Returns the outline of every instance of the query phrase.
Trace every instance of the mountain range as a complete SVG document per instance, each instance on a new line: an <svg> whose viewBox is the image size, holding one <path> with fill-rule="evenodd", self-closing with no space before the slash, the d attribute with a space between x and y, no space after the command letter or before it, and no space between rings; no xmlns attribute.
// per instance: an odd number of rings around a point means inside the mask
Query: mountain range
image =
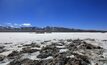
<svg viewBox="0 0 107 65"><path fill-rule="evenodd" d="M54 27L48 26L41 28L43 27L33 27L35 26L27 27L18 27L4 26L0 26L0 32L34 32L41 33L48 32L46 33L55 32L107 32L107 31L101 30L90 30L76 29L72 28L58 27Z"/></svg>

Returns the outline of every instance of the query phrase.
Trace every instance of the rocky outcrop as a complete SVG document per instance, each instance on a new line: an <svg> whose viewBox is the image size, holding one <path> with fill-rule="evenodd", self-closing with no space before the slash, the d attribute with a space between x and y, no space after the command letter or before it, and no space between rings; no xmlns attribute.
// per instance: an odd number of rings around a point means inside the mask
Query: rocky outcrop
<svg viewBox="0 0 107 65"><path fill-rule="evenodd" d="M6 57L9 60L13 60L7 65L92 65L91 61L92 62L93 62L98 65L103 65L99 63L101 62L105 63L107 61L106 56L103 55L103 54L105 50L105 49L102 48L102 47L91 44L86 42L86 41L78 39L74 40L70 39L67 40L53 40L56 42L50 41L48 41L41 42L41 47L35 43L28 44L24 45L23 46L21 51L14 51L7 56L8 57L2 56L0 56L0 61L3 61ZM59 52L62 51L63 51L64 49L64 52ZM50 43L48 44L47 42L48 42ZM5 48L0 48L3 49ZM28 56L30 57L27 57Z"/></svg>
<svg viewBox="0 0 107 65"><path fill-rule="evenodd" d="M88 57L80 56L75 54L75 57L73 58L69 58L71 57L67 58L65 55L61 54L57 54L53 59L45 60L32 60L28 59L18 60L14 60L7 65L89 65L90 63L90 61L86 58Z"/></svg>
<svg viewBox="0 0 107 65"><path fill-rule="evenodd" d="M59 49L52 45L50 45L48 46L44 47L40 50L40 54L36 57L39 58L47 58L48 56L52 56L59 52Z"/></svg>

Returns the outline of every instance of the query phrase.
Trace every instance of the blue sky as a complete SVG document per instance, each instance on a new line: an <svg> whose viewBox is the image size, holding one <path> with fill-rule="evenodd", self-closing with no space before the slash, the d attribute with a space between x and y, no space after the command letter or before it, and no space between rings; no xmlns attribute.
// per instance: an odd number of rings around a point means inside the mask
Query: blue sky
<svg viewBox="0 0 107 65"><path fill-rule="evenodd" d="M107 0L0 0L0 24L3 25L23 25L32 26L30 25L42 27L47 26L57 26L73 28L90 29L98 29L107 30Z"/></svg>

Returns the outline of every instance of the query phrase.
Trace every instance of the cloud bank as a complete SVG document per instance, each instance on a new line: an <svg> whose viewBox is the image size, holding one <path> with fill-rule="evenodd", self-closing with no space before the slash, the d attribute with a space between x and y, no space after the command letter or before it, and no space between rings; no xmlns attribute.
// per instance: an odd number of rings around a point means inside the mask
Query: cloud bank
<svg viewBox="0 0 107 65"><path fill-rule="evenodd" d="M25 27L33 26L29 23L24 23L20 25L23 26L27 26Z"/></svg>

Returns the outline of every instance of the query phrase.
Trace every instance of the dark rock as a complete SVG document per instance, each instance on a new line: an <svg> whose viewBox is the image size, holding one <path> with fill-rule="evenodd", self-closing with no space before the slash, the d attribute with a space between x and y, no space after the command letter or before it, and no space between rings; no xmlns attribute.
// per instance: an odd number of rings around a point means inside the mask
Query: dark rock
<svg viewBox="0 0 107 65"><path fill-rule="evenodd" d="M54 56L54 58L52 62L52 65L65 65L68 60L67 59L65 55L61 54L56 54L56 56Z"/></svg>
<svg viewBox="0 0 107 65"><path fill-rule="evenodd" d="M41 65L41 61L36 60L24 59L23 60L17 59L18 60L14 60L7 65Z"/></svg>
<svg viewBox="0 0 107 65"><path fill-rule="evenodd" d="M83 40L78 39L71 41L74 43L80 44L84 41Z"/></svg>
<svg viewBox="0 0 107 65"><path fill-rule="evenodd" d="M61 41L60 39L58 43L62 43L60 44L65 45L66 44L63 39Z"/></svg>
<svg viewBox="0 0 107 65"><path fill-rule="evenodd" d="M14 60L7 65L21 65L21 62L17 60Z"/></svg>
<svg viewBox="0 0 107 65"><path fill-rule="evenodd" d="M6 46L0 46L0 49L2 49Z"/></svg>
<svg viewBox="0 0 107 65"><path fill-rule="evenodd" d="M72 42L74 40L70 39L67 39L67 42Z"/></svg>
<svg viewBox="0 0 107 65"><path fill-rule="evenodd" d="M12 53L11 53L7 56L9 59L13 59L19 56L21 54L17 51L12 51Z"/></svg>
<svg viewBox="0 0 107 65"><path fill-rule="evenodd" d="M72 40L72 42L68 45L67 46L68 49L74 51L79 49L77 47L82 44L83 44L83 40L77 39L76 40Z"/></svg>
<svg viewBox="0 0 107 65"><path fill-rule="evenodd" d="M0 53L5 52L3 51L7 51L3 48L6 46L0 46Z"/></svg>
<svg viewBox="0 0 107 65"><path fill-rule="evenodd" d="M15 56L19 55L19 52L17 51L11 51L13 52L9 54L8 57Z"/></svg>
<svg viewBox="0 0 107 65"><path fill-rule="evenodd" d="M56 55L53 59L45 60L33 60L27 59L19 60L21 59L16 59L9 63L8 65L89 65L90 64L89 60L85 60L88 58L83 56L82 56L78 54L77 55L76 53L74 58L68 58L63 54L56 54Z"/></svg>
<svg viewBox="0 0 107 65"><path fill-rule="evenodd" d="M101 41L107 42L107 40L103 40Z"/></svg>
<svg viewBox="0 0 107 65"><path fill-rule="evenodd" d="M48 41L43 41L46 43L52 41L50 40L46 40Z"/></svg>
<svg viewBox="0 0 107 65"><path fill-rule="evenodd" d="M33 61L35 60L26 59L19 61L22 63L20 64L27 65L35 65L39 64L39 61L35 61L37 60Z"/></svg>
<svg viewBox="0 0 107 65"><path fill-rule="evenodd" d="M23 46L18 46L18 48L21 48Z"/></svg>
<svg viewBox="0 0 107 65"><path fill-rule="evenodd" d="M29 47L25 47L27 48L22 48L22 51L20 52L25 53L31 53L39 51L38 49L32 49Z"/></svg>
<svg viewBox="0 0 107 65"><path fill-rule="evenodd" d="M95 41L95 39L93 39L87 38L87 39L84 40Z"/></svg>
<svg viewBox="0 0 107 65"><path fill-rule="evenodd" d="M75 43L71 43L67 45L67 47L70 51L74 51L78 49L77 46L79 46Z"/></svg>
<svg viewBox="0 0 107 65"><path fill-rule="evenodd" d="M48 56L52 56L60 51L59 50L59 49L52 45L48 45L50 46L43 47L40 51L40 54L36 57L39 58L47 58Z"/></svg>
<svg viewBox="0 0 107 65"><path fill-rule="evenodd" d="M0 55L0 61L3 61L5 57L6 56Z"/></svg>
<svg viewBox="0 0 107 65"><path fill-rule="evenodd" d="M52 54L50 53L42 53L38 55L37 58L42 58L40 59L46 58L50 56L52 56Z"/></svg>
<svg viewBox="0 0 107 65"><path fill-rule="evenodd" d="M13 44L11 43L3 43L6 44Z"/></svg>
<svg viewBox="0 0 107 65"><path fill-rule="evenodd" d="M97 65L98 65L98 63L94 64Z"/></svg>
<svg viewBox="0 0 107 65"><path fill-rule="evenodd" d="M86 56L80 55L76 53L73 53L73 54L77 59L81 60L86 63L89 64L90 64L89 58Z"/></svg>
<svg viewBox="0 0 107 65"><path fill-rule="evenodd" d="M62 46L62 44L54 43L52 43L51 46Z"/></svg>
<svg viewBox="0 0 107 65"><path fill-rule="evenodd" d="M52 53L52 54L60 52L59 51L59 50L56 46L50 45L49 46L43 47L40 52L44 52L48 53L48 52Z"/></svg>
<svg viewBox="0 0 107 65"><path fill-rule="evenodd" d="M32 44L27 44L22 46L32 47L36 47L40 48L40 45L38 45L35 43L30 43Z"/></svg>
<svg viewBox="0 0 107 65"><path fill-rule="evenodd" d="M68 45L67 44L67 48L70 50L74 50L73 51L75 50L82 49L104 49L99 46L96 46L88 43L82 40L76 39L78 40L73 40L73 42Z"/></svg>
<svg viewBox="0 0 107 65"><path fill-rule="evenodd" d="M90 63L90 62L87 58L87 57L82 56L78 54L77 55L76 53L74 58L69 58L71 57L67 58L64 54L56 54L56 56L54 56L53 60L49 63L52 63L49 65L89 65ZM80 57L79 58L79 56L80 56Z"/></svg>
<svg viewBox="0 0 107 65"><path fill-rule="evenodd" d="M4 49L0 49L0 53L5 52L3 51L7 51Z"/></svg>
<svg viewBox="0 0 107 65"><path fill-rule="evenodd" d="M80 45L80 47L78 48L83 49L104 49L99 46L97 46L84 42Z"/></svg>

